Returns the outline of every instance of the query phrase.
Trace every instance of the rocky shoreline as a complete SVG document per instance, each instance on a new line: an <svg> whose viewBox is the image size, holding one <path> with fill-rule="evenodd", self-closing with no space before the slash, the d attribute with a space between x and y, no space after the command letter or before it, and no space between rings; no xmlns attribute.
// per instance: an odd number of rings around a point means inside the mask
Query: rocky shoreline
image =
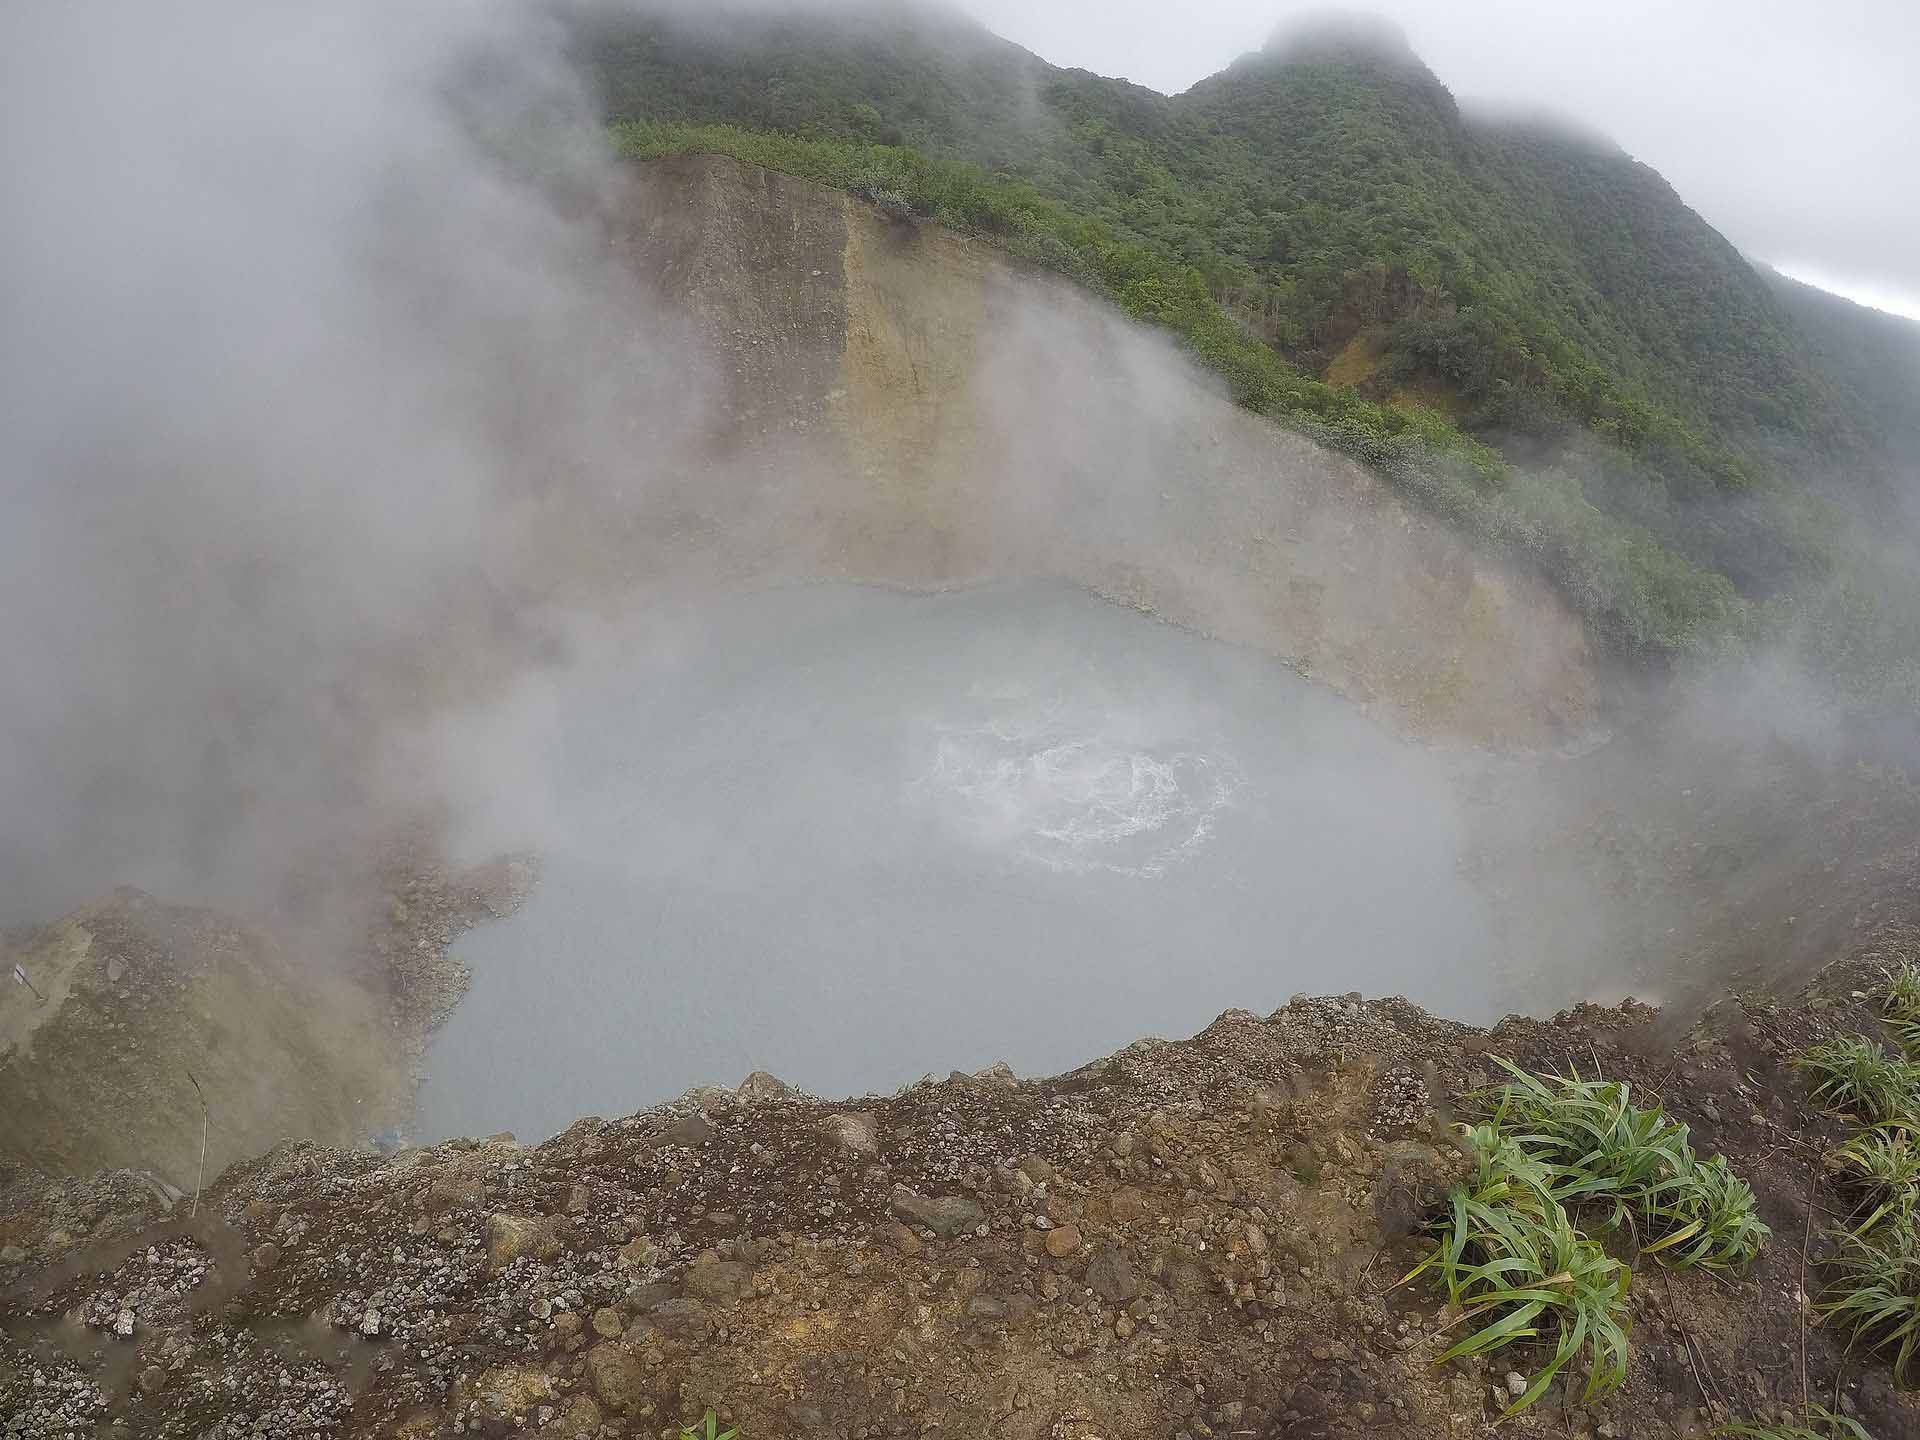
<svg viewBox="0 0 1920 1440"><path fill-rule="evenodd" d="M362 984L387 1000L417 1086L420 1062L432 1037L466 995L472 976L467 966L451 952L454 942L470 928L513 915L540 880L538 858L527 854L503 855L476 867L449 867L433 845L412 843L392 849L376 880L382 900L368 924L359 948Z"/></svg>
<svg viewBox="0 0 1920 1440"><path fill-rule="evenodd" d="M1496 1053L1537 1069L1604 1070L1663 1102L1753 1184L1775 1238L1745 1275L1636 1268L1630 1381L1587 1407L1563 1387L1500 1430L1521 1436L1705 1436L1724 1421L1798 1409L1803 1394L1860 1418L1879 1440L1920 1430L1920 1404L1893 1388L1885 1363L1806 1323L1801 1237L1832 1222L1818 1158L1832 1137L1785 1062L1813 1038L1872 1025L1864 958L1832 968L1800 998L1727 1001L1687 1030L1634 1003L1479 1029L1436 1019L1399 1000L1299 999L1267 1018L1231 1011L1189 1042L1145 1041L1052 1080L1020 1080L1000 1069L835 1105L797 1094L764 1074L615 1121L587 1118L534 1149L498 1136L379 1156L290 1143L222 1175L194 1215L129 1175L58 1181L15 1170L4 1182L0 1407L6 1436L670 1436L711 1407L746 1436L1447 1437L1490 1433L1523 1350L1436 1365L1455 1332L1438 1295L1395 1283L1424 1250L1421 1226L1459 1168L1457 1098L1492 1078Z"/></svg>

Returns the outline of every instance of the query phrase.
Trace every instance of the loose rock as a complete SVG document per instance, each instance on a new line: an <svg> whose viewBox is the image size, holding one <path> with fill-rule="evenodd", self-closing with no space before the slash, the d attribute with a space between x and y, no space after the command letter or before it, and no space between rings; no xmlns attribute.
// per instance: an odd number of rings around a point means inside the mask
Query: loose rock
<svg viewBox="0 0 1920 1440"><path fill-rule="evenodd" d="M983 1221L986 1215L978 1202L963 1196L924 1197L903 1186L896 1186L891 1193L891 1206L895 1214L944 1238L950 1238L967 1233Z"/></svg>
<svg viewBox="0 0 1920 1440"><path fill-rule="evenodd" d="M1125 1253L1110 1245L1102 1245L1088 1264L1086 1275L1087 1284L1108 1304L1122 1304L1135 1298L1141 1291L1133 1266Z"/></svg>

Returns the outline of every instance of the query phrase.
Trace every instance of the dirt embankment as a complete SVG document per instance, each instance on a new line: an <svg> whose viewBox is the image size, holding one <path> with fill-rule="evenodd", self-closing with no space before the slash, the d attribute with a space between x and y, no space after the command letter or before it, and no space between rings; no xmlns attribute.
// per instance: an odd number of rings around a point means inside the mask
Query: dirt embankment
<svg viewBox="0 0 1920 1440"><path fill-rule="evenodd" d="M32 1026L0 1062L0 1150L68 1174L103 1166L149 1169L174 1187L193 1189L202 1134L202 1112L195 1081L210 1103L207 1143L209 1174L284 1134L315 1135L352 1145L391 1122L382 1112L403 1089L392 1024L358 988L306 975L263 934L206 911L162 904L138 892L125 891L63 920L9 957L57 988L44 1008L12 984L1 1002L8 1015Z"/></svg>
<svg viewBox="0 0 1920 1440"><path fill-rule="evenodd" d="M528 866L509 862L456 874L410 851L386 868L351 956L316 954L211 910L169 904L125 889L0 952L6 971L19 964L45 1000L7 978L0 1005L0 1156L55 1173L78 1174L110 1166L150 1172L160 1186L191 1192L200 1173L204 1129L206 1176L292 1135L351 1148L408 1123L416 1062L427 1037L464 993L465 971L447 955L449 943L467 926L510 909L531 881Z"/></svg>
<svg viewBox="0 0 1920 1440"><path fill-rule="evenodd" d="M712 1405L748 1436L1265 1437L1454 1437L1489 1434L1525 1348L1480 1361L1435 1362L1460 1331L1435 1294L1394 1284L1424 1247L1417 1229L1455 1170L1456 1097L1493 1077L1489 1055L1628 1078L1692 1125L1701 1152L1722 1151L1755 1187L1774 1238L1745 1275L1636 1269L1629 1383L1587 1407L1563 1386L1499 1433L1583 1438L1705 1436L1720 1419L1796 1410L1807 1397L1858 1415L1878 1439L1917 1433L1920 1404L1893 1389L1884 1363L1803 1322L1833 1201L1817 1178L1829 1133L1784 1062L1816 1035L1872 1023L1856 992L1864 960L1793 1004L1730 1001L1685 1035L1636 1005L1477 1030L1433 1019L1401 1001L1301 1000L1266 1018L1232 1011L1187 1043L1143 1042L1053 1081L958 1075L881 1098L826 1105L761 1076L618 1121L587 1119L534 1150L497 1137L378 1157L290 1144L224 1175L193 1222L136 1183L13 1178L4 1196L0 1405L25 1435L82 1432L112 1416L139 1436L669 1436ZM1814 1269L1802 1261L1811 1203Z"/></svg>

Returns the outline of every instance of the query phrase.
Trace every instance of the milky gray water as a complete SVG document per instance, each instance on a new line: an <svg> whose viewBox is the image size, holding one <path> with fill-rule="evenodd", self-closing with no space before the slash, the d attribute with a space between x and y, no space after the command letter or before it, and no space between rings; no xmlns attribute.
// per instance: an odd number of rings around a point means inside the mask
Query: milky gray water
<svg viewBox="0 0 1920 1440"><path fill-rule="evenodd" d="M708 611L670 641L603 656L567 681L536 757L547 820L540 887L519 913L458 942L475 982L428 1056L418 1127L428 1137L512 1129L524 1139L544 1137L584 1114L622 1115L701 1083L733 1082L756 1068L828 1097L892 1090L923 1075L1008 1061L1021 1073L1056 1073L1145 1035L1187 1036L1228 1006L1267 1012L1299 991L1401 993L1453 1016L1482 1017L1494 1003L1487 913L1458 867L1463 825L1444 761L1373 726L1355 708L1264 657L1202 639L1064 587L1027 585L928 595L829 585L751 596Z"/></svg>

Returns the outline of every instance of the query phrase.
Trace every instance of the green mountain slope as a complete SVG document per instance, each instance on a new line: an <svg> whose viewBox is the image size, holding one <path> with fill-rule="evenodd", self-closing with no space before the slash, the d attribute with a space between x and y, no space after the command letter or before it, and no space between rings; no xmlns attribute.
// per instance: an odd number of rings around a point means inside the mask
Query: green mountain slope
<svg viewBox="0 0 1920 1440"><path fill-rule="evenodd" d="M580 26L579 49L601 84L607 108L615 116L667 118L913 146L930 153L963 155L994 167L1018 165L1033 154L1034 129L1046 120L1035 93L1051 68L1030 53L991 34L969 18L931 5L850 2L826 11L755 9L720 3L706 10L643 4L627 15L600 14Z"/></svg>
<svg viewBox="0 0 1920 1440"><path fill-rule="evenodd" d="M1286 35L1177 98L1049 64L940 8L894 5L779 18L675 12L593 23L579 43L602 79L611 115L642 123L626 135L634 154L718 147L980 229L1105 290L1137 315L1169 325L1254 408L1331 436L1408 484L1461 524L1534 556L1611 640L1633 651L1689 650L1748 624L1738 592L1759 600L1815 578L1832 561L1806 480L1873 466L1890 448L1884 406L1852 397L1838 339L1811 344L1797 308L1647 168L1606 143L1542 124L1467 114L1390 28L1345 19ZM1410 462L1410 446L1461 462L1438 478Z"/></svg>
<svg viewBox="0 0 1920 1440"><path fill-rule="evenodd" d="M1870 438L1883 464L1875 472L1886 488L1882 500L1920 505L1920 324L1849 301L1769 270L1760 272L1791 320L1811 365L1830 382L1836 404L1857 433Z"/></svg>

